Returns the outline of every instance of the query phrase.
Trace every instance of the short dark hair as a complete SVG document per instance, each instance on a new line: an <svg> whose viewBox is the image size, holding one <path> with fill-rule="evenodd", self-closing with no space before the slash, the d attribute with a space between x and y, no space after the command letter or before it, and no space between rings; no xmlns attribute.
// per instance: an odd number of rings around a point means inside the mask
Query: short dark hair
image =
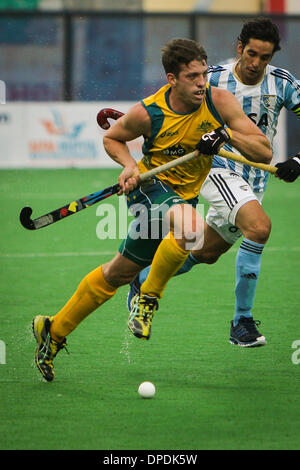
<svg viewBox="0 0 300 470"><path fill-rule="evenodd" d="M162 61L165 73L173 73L177 78L182 64L188 65L193 60L203 61L207 62L207 55L203 47L201 46L194 40L178 38L179 39L174 39L166 44L162 49Z"/></svg>
<svg viewBox="0 0 300 470"><path fill-rule="evenodd" d="M238 39L242 44L243 48L247 45L250 39L257 39L270 42L274 44L273 54L277 51L281 49L280 44L280 36L279 31L276 25L268 18L263 17L259 17L245 23Z"/></svg>

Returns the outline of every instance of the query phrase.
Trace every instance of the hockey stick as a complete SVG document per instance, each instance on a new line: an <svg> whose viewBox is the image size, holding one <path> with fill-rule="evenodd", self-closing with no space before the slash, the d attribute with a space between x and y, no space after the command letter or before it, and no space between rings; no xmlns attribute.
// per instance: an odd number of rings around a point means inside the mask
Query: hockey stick
<svg viewBox="0 0 300 470"><path fill-rule="evenodd" d="M58 209L57 209L35 219L31 219L32 211L31 207L24 207L20 213L20 221L23 227L29 230L36 230L47 226L76 213L117 193L120 189L119 184L118 183L102 190L91 194L77 200L73 201ZM158 174L168 170L186 162L198 156L198 150L160 166L140 175L140 181L141 183Z"/></svg>
<svg viewBox="0 0 300 470"><path fill-rule="evenodd" d="M81 198L77 200L73 201L58 209L56 209L46 214L35 219L31 219L32 211L32 207L25 207L21 210L19 218L23 227L29 230L35 230L52 224L58 221L84 209L118 192L120 188L117 183L102 190ZM107 119L111 118L115 120L124 114L110 108L106 108L97 114L97 121L100 127L104 129L109 129L110 125Z"/></svg>
<svg viewBox="0 0 300 470"><path fill-rule="evenodd" d="M105 130L106 130L110 128L110 123L109 125L108 118L110 118L116 120L125 114L121 112L110 108L104 108L98 112L97 117L97 122L100 127Z"/></svg>
<svg viewBox="0 0 300 470"><path fill-rule="evenodd" d="M266 171L272 174L276 174L277 168L271 165L260 163L255 162L247 160L246 158L241 155L236 154L232 152L226 151L227 150L221 148L218 153L218 155L227 159L230 159L238 162L244 164Z"/></svg>
<svg viewBox="0 0 300 470"><path fill-rule="evenodd" d="M23 227L29 230L36 230L52 224L56 222L95 204L117 193L120 189L119 184L115 184L102 190L76 200L35 219L31 219L32 211L31 207L24 207L20 213L20 221ZM199 152L195 151L190 153L140 175L140 181L141 183L154 176L184 163L198 156ZM221 149L219 155L239 162L248 164L264 170L274 174L278 168L268 165L251 162L243 157ZM107 129L111 126L107 119L111 118L116 120L124 114L110 108L105 108L98 113L97 117L97 121L100 127Z"/></svg>
<svg viewBox="0 0 300 470"><path fill-rule="evenodd" d="M233 160L237 162L251 166L268 172L272 174L276 173L277 169L276 167L266 164L250 161L243 156L227 151L224 149L219 149L218 155L224 158ZM106 130L110 127L108 120L110 118L116 120L125 114L119 111L110 108L105 108L100 110L97 116L97 121L100 127Z"/></svg>
<svg viewBox="0 0 300 470"><path fill-rule="evenodd" d="M71 202L60 208L52 211L46 214L35 219L31 220L32 211L31 207L25 207L21 210L19 218L21 223L23 227L29 230L34 230L39 229L52 224L58 221L84 209L112 195L117 193L120 189L118 183L101 191L96 192L72 202Z"/></svg>

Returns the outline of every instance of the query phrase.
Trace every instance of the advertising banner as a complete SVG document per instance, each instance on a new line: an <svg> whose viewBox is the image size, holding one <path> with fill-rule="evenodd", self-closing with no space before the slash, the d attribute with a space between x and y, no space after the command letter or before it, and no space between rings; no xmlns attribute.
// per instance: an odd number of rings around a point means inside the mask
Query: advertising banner
<svg viewBox="0 0 300 470"><path fill-rule="evenodd" d="M96 117L99 110L106 107L112 107L125 113L133 103L127 102L68 103L54 102L52 103L24 103L8 104L0 107L0 168L61 168L76 167L81 168L104 167L113 167L117 166L106 153L103 146L104 131L97 124ZM128 144L135 159L141 158L142 138Z"/></svg>
<svg viewBox="0 0 300 470"><path fill-rule="evenodd" d="M70 103L52 102L48 103L19 103L0 105L0 168L102 168L119 167L107 154L103 146L103 138L105 131L99 128L96 120L97 112L106 107L113 108L123 112L127 111L134 103L130 102L74 102ZM286 156L285 110L280 115L279 125L274 147L274 162L284 160ZM131 153L137 160L141 158L143 138L128 143Z"/></svg>

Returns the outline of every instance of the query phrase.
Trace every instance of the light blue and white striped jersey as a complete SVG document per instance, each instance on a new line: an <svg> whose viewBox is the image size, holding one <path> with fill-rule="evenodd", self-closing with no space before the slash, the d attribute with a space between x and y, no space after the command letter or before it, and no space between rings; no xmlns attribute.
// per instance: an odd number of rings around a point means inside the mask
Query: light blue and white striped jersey
<svg viewBox="0 0 300 470"><path fill-rule="evenodd" d="M234 71L237 62L209 67L208 72L208 81L213 86L226 89L233 93L240 103L244 111L257 125L260 129L268 138L272 146L274 137L275 137L279 114L283 106L289 110L294 111L297 116L300 117L300 86L295 77L286 70L269 65L266 67L266 71L262 81L255 85L246 85L241 82ZM234 171L242 176L249 184L252 188L254 192L262 192L265 190L268 178L268 173L258 169L217 156L213 156L213 167L218 167L227 168ZM223 148L238 154L240 153L227 144Z"/></svg>

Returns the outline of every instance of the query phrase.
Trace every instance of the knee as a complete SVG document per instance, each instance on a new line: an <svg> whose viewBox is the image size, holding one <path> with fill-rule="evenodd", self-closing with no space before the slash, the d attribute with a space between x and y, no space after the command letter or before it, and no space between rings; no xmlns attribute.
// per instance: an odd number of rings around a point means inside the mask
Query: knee
<svg viewBox="0 0 300 470"><path fill-rule="evenodd" d="M217 262L219 258L219 256L209 256L211 257L207 257L205 263L208 264L213 264Z"/></svg>
<svg viewBox="0 0 300 470"><path fill-rule="evenodd" d="M221 255L222 254L218 254L218 255L214 253L205 252L200 254L195 255L193 254L195 258L199 261L199 263L209 264L213 264L216 263Z"/></svg>
<svg viewBox="0 0 300 470"><path fill-rule="evenodd" d="M271 229L271 221L268 221L270 222L259 230L259 237L261 241L262 242L259 242L263 244L267 242L270 235Z"/></svg>
<svg viewBox="0 0 300 470"><path fill-rule="evenodd" d="M247 238L253 241L261 244L265 244L267 241L270 235L271 229L272 228L271 221L267 216L263 221L257 221L257 223L247 231L247 234L245 234L246 238Z"/></svg>
<svg viewBox="0 0 300 470"><path fill-rule="evenodd" d="M202 248L204 241L204 222L200 214L191 206L186 204L184 205L175 205L172 209L169 215L170 219L170 226L174 237L180 247L186 250L197 250Z"/></svg>
<svg viewBox="0 0 300 470"><path fill-rule="evenodd" d="M103 275L106 281L112 286L117 287L115 288L120 287L129 283L132 281L137 273L132 271L133 270L121 269L117 269L114 265L113 263L108 263L105 265L103 265Z"/></svg>
<svg viewBox="0 0 300 470"><path fill-rule="evenodd" d="M126 273L107 272L105 278L109 284L116 287L120 287L124 285L128 284L133 280L135 276L131 274L127 273Z"/></svg>

